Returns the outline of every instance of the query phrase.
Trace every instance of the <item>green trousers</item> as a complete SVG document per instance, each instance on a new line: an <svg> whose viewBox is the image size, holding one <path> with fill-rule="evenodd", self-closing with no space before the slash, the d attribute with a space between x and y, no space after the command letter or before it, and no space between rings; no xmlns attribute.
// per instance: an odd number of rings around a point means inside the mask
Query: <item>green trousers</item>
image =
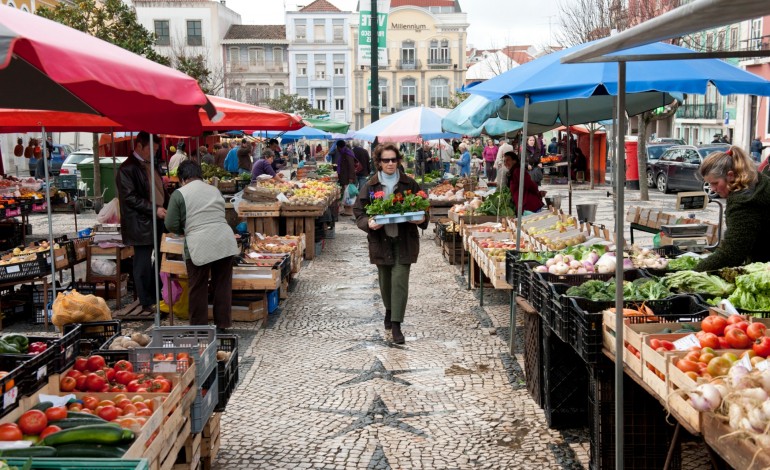
<svg viewBox="0 0 770 470"><path fill-rule="evenodd" d="M378 273L380 289L385 309L391 311L391 321L400 323L403 322L408 296L410 264L399 264L398 253L398 246L394 244L393 249L395 260L395 265L378 265Z"/></svg>

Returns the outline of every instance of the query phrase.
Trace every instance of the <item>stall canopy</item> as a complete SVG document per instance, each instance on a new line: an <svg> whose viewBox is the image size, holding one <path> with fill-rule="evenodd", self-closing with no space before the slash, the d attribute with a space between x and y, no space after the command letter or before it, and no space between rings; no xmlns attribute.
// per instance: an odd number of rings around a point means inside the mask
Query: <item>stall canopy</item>
<svg viewBox="0 0 770 470"><path fill-rule="evenodd" d="M320 118L302 118L306 125L324 131L332 133L344 134L348 132L350 125L349 123Z"/></svg>
<svg viewBox="0 0 770 470"><path fill-rule="evenodd" d="M128 128L196 135L203 129L197 112L203 107L210 119L216 119L218 113L201 90L196 80L178 71L156 63L94 37L41 17L6 6L0 6L0 88L6 91L0 95L0 108L67 111L106 116Z"/></svg>
<svg viewBox="0 0 770 470"><path fill-rule="evenodd" d="M200 111L201 124L204 130L246 129L251 130L293 130L300 129L305 126L299 116L273 110L269 108L256 106L212 95L207 95L208 100L215 106L217 110L224 113L224 118L215 123L210 120L204 110Z"/></svg>
<svg viewBox="0 0 770 470"><path fill-rule="evenodd" d="M443 108L429 108L422 106L404 110L379 120L353 133L354 138L372 142L376 139L380 142L412 142L417 143L426 140L460 138L461 134L442 130L441 121L451 110Z"/></svg>
<svg viewBox="0 0 770 470"><path fill-rule="evenodd" d="M23 109L0 109L0 133L25 132L39 132L44 125L48 132L72 132L76 131L89 132L109 132L115 129L122 129L123 126L109 118L100 115L60 111L33 110Z"/></svg>
<svg viewBox="0 0 770 470"><path fill-rule="evenodd" d="M252 134L256 137L263 137L276 138L280 137L284 141L295 141L303 139L312 140L328 140L332 138L331 133L326 132L307 126L300 129L283 133L279 132L261 132L257 131Z"/></svg>

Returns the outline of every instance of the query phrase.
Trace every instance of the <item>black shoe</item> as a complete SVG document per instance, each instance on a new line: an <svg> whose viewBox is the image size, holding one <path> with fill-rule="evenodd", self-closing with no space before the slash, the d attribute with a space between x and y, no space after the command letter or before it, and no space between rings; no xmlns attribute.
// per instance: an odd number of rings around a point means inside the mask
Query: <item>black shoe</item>
<svg viewBox="0 0 770 470"><path fill-rule="evenodd" d="M217 327L216 330L216 334L218 335L223 334L227 334L227 330L228 329L224 328Z"/></svg>
<svg viewBox="0 0 770 470"><path fill-rule="evenodd" d="M401 331L400 322L392 322L392 333L393 343L398 344L405 344L405 337Z"/></svg>
<svg viewBox="0 0 770 470"><path fill-rule="evenodd" d="M386 310L385 314L384 325L385 330L391 330L392 326L391 316L391 312L390 310Z"/></svg>

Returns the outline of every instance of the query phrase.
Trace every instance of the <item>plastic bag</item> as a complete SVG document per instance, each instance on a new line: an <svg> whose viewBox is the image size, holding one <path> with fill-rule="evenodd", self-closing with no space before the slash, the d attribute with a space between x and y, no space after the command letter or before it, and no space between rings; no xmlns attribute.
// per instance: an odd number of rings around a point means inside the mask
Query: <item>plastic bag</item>
<svg viewBox="0 0 770 470"><path fill-rule="evenodd" d="M91 268L94 273L98 275L107 276L112 276L116 274L117 266L115 262L111 260L95 259L91 261Z"/></svg>
<svg viewBox="0 0 770 470"><path fill-rule="evenodd" d="M118 198L114 198L101 209L97 216L97 222L104 224L116 224L120 223L120 216L119 203Z"/></svg>
<svg viewBox="0 0 770 470"><path fill-rule="evenodd" d="M161 271L160 276L162 283L162 287L161 294L164 301L168 303L174 304L178 303L182 293L182 288L178 279L170 279L170 274ZM169 287L169 282L170 284L170 290Z"/></svg>
<svg viewBox="0 0 770 470"><path fill-rule="evenodd" d="M239 205L243 199L243 195L244 191L242 190L233 195L231 202L234 210L237 214Z"/></svg>
<svg viewBox="0 0 770 470"><path fill-rule="evenodd" d="M104 299L93 295L82 295L73 289L72 291L59 293L53 304L51 322L58 327L72 323L81 323L111 320L111 312Z"/></svg>
<svg viewBox="0 0 770 470"><path fill-rule="evenodd" d="M359 192L357 187L353 183L349 183L347 187L345 193L344 201L344 205L349 206L354 205L357 196Z"/></svg>
<svg viewBox="0 0 770 470"><path fill-rule="evenodd" d="M181 288L179 301L174 303L173 304L173 314L178 318L184 320L189 320L189 309L188 286L187 279L181 279L178 281ZM159 306L161 312L168 313L170 309L168 304L162 299Z"/></svg>

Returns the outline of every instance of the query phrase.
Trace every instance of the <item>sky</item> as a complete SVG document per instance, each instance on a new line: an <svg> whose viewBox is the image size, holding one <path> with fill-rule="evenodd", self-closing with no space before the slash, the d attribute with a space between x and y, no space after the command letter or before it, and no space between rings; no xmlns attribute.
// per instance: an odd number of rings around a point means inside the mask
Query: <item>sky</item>
<svg viewBox="0 0 770 470"><path fill-rule="evenodd" d="M558 29L558 0L460 0L461 7L467 15L469 25L468 32L468 44L478 48L495 48L507 45L526 45L543 46L549 43L549 35ZM307 5L314 0L226 0L226 5L231 9L241 14L243 24L284 24L284 10L295 11L297 5ZM333 4L344 11L355 11L359 0L329 0Z"/></svg>

